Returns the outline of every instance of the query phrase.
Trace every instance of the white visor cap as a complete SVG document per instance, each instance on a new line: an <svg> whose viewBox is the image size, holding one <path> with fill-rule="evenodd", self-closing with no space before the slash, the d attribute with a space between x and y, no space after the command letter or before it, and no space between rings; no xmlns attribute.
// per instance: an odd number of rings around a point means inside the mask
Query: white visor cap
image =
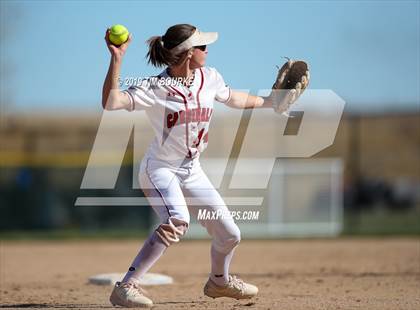
<svg viewBox="0 0 420 310"><path fill-rule="evenodd" d="M218 37L218 33L216 32L201 32L200 30L196 29L194 33L186 40L171 49L171 51L175 51L173 52L178 53L185 51L186 51L195 46L207 45L212 43L216 41Z"/></svg>

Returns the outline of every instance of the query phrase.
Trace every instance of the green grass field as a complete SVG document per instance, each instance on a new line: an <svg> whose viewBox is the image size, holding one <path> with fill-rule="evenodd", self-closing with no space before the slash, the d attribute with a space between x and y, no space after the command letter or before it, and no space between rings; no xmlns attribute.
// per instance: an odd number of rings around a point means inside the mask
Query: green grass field
<svg viewBox="0 0 420 310"><path fill-rule="evenodd" d="M381 211L365 211L358 214L345 214L344 227L341 236L386 236L397 235L413 236L420 235L420 211L414 210L403 213L399 212ZM148 234L148 230L134 229L109 229L81 230L76 228L56 230L6 231L0 232L0 239L9 240L53 239L68 239L72 240L77 239L140 239L145 238Z"/></svg>
<svg viewBox="0 0 420 310"><path fill-rule="evenodd" d="M344 226L343 235L366 235L370 236L375 235L420 235L420 210L414 210L405 212L377 211L371 210L373 211L365 211L358 214L346 214L344 222Z"/></svg>

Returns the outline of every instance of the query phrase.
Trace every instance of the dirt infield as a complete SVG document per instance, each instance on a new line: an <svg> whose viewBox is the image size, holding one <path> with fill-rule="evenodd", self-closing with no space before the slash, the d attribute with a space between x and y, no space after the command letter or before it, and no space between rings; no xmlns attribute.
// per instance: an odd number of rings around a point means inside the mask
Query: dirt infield
<svg viewBox="0 0 420 310"><path fill-rule="evenodd" d="M202 291L209 268L209 241L184 241L170 248L151 271L171 275L176 283L172 285L147 288L156 305L154 309L341 309L420 309L420 238L401 239L349 239L315 240L249 241L242 241L233 259L232 272L240 275L243 279L259 286L260 295L251 301L238 301L225 298L213 300L203 296ZM111 288L87 284L87 278L95 273L124 272L141 243L132 241L120 242L112 241L1 242L1 308L65 308L88 309L109 308L108 298Z"/></svg>

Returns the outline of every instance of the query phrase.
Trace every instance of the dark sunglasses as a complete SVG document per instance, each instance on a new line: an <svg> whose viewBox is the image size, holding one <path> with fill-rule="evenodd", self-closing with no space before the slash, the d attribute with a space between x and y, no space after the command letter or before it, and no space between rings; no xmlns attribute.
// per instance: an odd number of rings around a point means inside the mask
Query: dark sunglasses
<svg viewBox="0 0 420 310"><path fill-rule="evenodd" d="M205 51L206 49L206 45L203 45L199 46L195 46L195 48L202 50L200 51Z"/></svg>

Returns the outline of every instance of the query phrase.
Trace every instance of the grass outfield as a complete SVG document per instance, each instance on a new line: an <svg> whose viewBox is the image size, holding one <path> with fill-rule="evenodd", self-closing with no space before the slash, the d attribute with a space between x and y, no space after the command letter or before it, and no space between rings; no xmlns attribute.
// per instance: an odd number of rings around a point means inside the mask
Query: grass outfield
<svg viewBox="0 0 420 310"><path fill-rule="evenodd" d="M420 210L414 210L407 212L377 211L373 210L371 211L365 211L358 214L347 214L345 217L343 235L420 235Z"/></svg>
<svg viewBox="0 0 420 310"><path fill-rule="evenodd" d="M379 212L371 211L358 214L346 214L344 222L344 228L341 236L390 236L388 235L416 236L420 235L420 211L412 210L414 211L404 213L398 212ZM72 229L49 230L17 231L6 231L0 232L0 239L7 240L14 240L63 239L122 239L140 239L145 238L148 234L148 230L124 229L110 229L82 230L74 228Z"/></svg>

